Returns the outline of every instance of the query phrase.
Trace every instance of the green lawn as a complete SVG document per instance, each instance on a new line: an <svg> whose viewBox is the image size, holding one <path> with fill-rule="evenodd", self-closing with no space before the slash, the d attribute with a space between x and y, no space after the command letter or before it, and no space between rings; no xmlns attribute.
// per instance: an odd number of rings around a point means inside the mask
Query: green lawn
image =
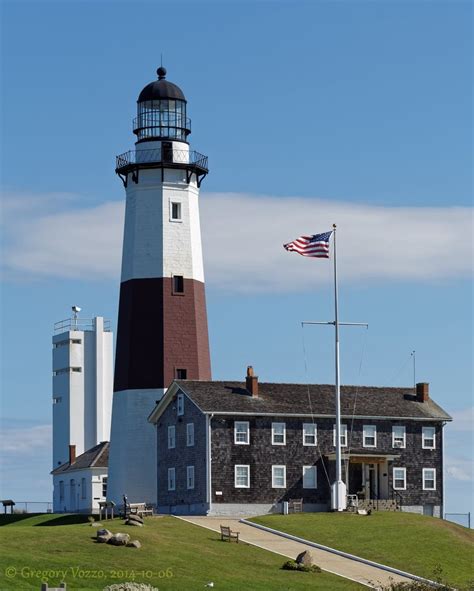
<svg viewBox="0 0 474 591"><path fill-rule="evenodd" d="M98 544L91 539L97 530L77 516L44 515L23 517L14 515L15 522L8 517L0 517L0 567L0 587L1 591L32 590L38 591L46 571L65 571L65 577L49 572L49 584L54 587L62 580L67 581L67 590L102 590L105 585L131 580L149 583L163 591L170 590L183 591L204 590L207 582L214 581L216 590L239 591L246 589L253 591L297 591L302 590L339 591L360 590L364 588L345 579L325 573L318 574L284 571L280 568L286 558L243 543L238 544L221 542L217 533L184 522L172 517L148 518L144 528L125 527L121 520L108 521L108 526L113 532L122 531L141 541L142 548L138 549Z"/></svg>
<svg viewBox="0 0 474 591"><path fill-rule="evenodd" d="M369 517L345 513L307 513L284 516L280 515L269 515L251 519L257 523L344 551L425 577L432 578L437 565L441 565L443 578L452 585L467 586L474 578L474 537L473 532L461 526L435 518L406 513L374 512Z"/></svg>

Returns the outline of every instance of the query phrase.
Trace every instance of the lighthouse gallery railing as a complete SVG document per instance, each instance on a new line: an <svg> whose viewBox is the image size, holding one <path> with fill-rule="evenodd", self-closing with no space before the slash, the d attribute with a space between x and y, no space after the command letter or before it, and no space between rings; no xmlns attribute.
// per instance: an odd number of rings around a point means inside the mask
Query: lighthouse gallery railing
<svg viewBox="0 0 474 591"><path fill-rule="evenodd" d="M204 170L208 171L208 157L195 151L156 148L158 149L138 150L134 150L126 152L116 157L116 169L120 170L131 165L136 164L169 163L170 164L188 164L196 166Z"/></svg>

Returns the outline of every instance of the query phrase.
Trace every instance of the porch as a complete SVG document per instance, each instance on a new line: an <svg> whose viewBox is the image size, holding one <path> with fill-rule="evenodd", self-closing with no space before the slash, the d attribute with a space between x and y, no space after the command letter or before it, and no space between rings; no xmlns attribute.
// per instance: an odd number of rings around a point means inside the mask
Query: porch
<svg viewBox="0 0 474 591"><path fill-rule="evenodd" d="M399 455L387 454L363 454L354 452L342 454L343 478L347 488L348 506L368 510L393 511L399 510L402 503L401 494L390 485L389 472L393 461L399 458ZM330 461L335 461L336 457L335 453L327 455Z"/></svg>

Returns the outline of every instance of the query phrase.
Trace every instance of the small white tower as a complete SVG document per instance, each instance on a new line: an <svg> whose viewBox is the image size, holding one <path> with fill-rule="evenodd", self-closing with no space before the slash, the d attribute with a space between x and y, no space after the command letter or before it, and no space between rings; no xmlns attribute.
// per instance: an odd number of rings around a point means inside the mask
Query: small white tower
<svg viewBox="0 0 474 591"><path fill-rule="evenodd" d="M187 102L181 88L166 79L166 69L161 67L157 69L158 79L145 86L138 97L134 132L137 137L135 149L117 157L116 171L126 188L126 205L115 367L113 408L109 466L108 499L120 504L125 493L131 502L157 503L157 455L155 430L146 420L174 378L204 380L211 378L211 374L199 210L199 191L202 180L208 173L207 157L191 149L188 140L191 130L191 122L187 115Z"/></svg>
<svg viewBox="0 0 474 591"><path fill-rule="evenodd" d="M109 440L110 432L113 386L113 335L110 329L110 322L98 317L91 320L78 318L79 307L72 306L73 317L54 324L53 352L53 469L69 461L69 445L75 446L77 457L101 442Z"/></svg>

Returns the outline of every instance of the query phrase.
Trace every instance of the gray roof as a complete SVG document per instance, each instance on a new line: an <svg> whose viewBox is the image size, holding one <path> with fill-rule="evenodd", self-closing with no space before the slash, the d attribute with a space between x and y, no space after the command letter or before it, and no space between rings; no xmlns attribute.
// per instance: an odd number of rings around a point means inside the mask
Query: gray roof
<svg viewBox="0 0 474 591"><path fill-rule="evenodd" d="M67 462L59 466L52 471L51 474L56 474L94 467L108 467L109 451L109 442L101 442L77 457L75 461L71 464Z"/></svg>
<svg viewBox="0 0 474 591"><path fill-rule="evenodd" d="M244 414L322 415L335 416L335 394L333 385L313 385L274 383L259 383L258 398L252 397L245 388L245 384L241 382L176 380L177 385L204 413ZM393 417L425 419L451 420L450 416L430 398L427 402L417 402L412 388L400 388L360 386L341 386L341 413L346 416L377 417Z"/></svg>

